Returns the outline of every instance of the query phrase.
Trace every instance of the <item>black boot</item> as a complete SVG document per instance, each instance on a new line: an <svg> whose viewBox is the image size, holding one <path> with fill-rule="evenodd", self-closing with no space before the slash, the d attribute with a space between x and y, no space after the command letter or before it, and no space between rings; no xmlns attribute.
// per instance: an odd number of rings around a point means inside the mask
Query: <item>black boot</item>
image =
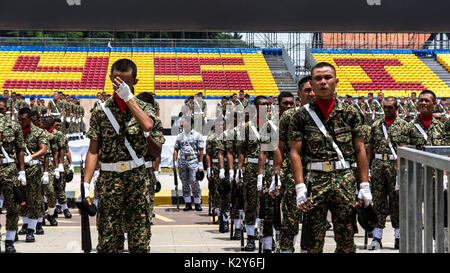
<svg viewBox="0 0 450 273"><path fill-rule="evenodd" d="M66 219L68 219L72 218L72 216L69 210L70 209L65 209L63 212Z"/></svg>
<svg viewBox="0 0 450 273"><path fill-rule="evenodd" d="M58 226L58 222L56 220L53 215L47 215L46 217L50 224L50 226Z"/></svg>
<svg viewBox="0 0 450 273"><path fill-rule="evenodd" d="M54 218L58 218L58 214L57 209L55 209L53 215Z"/></svg>
<svg viewBox="0 0 450 273"><path fill-rule="evenodd" d="M245 247L245 251L254 251L255 249L255 236L252 236L248 235L247 244Z"/></svg>
<svg viewBox="0 0 450 273"><path fill-rule="evenodd" d="M10 240L6 240L5 243L5 253L16 253L16 250L14 246L14 242Z"/></svg>
<svg viewBox="0 0 450 273"><path fill-rule="evenodd" d="M21 229L20 232L19 230L17 234L20 235L26 235L27 233L28 224L23 224Z"/></svg>
<svg viewBox="0 0 450 273"><path fill-rule="evenodd" d="M15 242L19 240L17 232L16 232L15 236L14 241Z"/></svg>
<svg viewBox="0 0 450 273"><path fill-rule="evenodd" d="M62 214L62 210L60 205L57 205L55 211L57 214Z"/></svg>
<svg viewBox="0 0 450 273"><path fill-rule="evenodd" d="M195 204L195 210L198 211L202 211L202 208L200 204Z"/></svg>
<svg viewBox="0 0 450 273"><path fill-rule="evenodd" d="M231 240L241 240L241 230L238 228L236 228L234 232L234 234Z"/></svg>
<svg viewBox="0 0 450 273"><path fill-rule="evenodd" d="M272 250L268 249L264 249L263 252L264 253L272 253Z"/></svg>
<svg viewBox="0 0 450 273"><path fill-rule="evenodd" d="M27 229L26 240L24 240L28 243L29 242L35 242L34 232L35 231L31 229Z"/></svg>
<svg viewBox="0 0 450 273"><path fill-rule="evenodd" d="M186 205L184 209L182 210L184 211L188 211L192 210L192 208L191 203L186 203Z"/></svg>
<svg viewBox="0 0 450 273"><path fill-rule="evenodd" d="M229 231L229 226L228 221L224 221L223 227L224 231L224 233L230 232Z"/></svg>
<svg viewBox="0 0 450 273"><path fill-rule="evenodd" d="M394 247L395 249L399 249L399 238L395 238L395 242Z"/></svg>
<svg viewBox="0 0 450 273"><path fill-rule="evenodd" d="M36 229L35 234L38 235L43 235L44 233L44 231L42 227L42 223L40 223L38 222L36 226Z"/></svg>

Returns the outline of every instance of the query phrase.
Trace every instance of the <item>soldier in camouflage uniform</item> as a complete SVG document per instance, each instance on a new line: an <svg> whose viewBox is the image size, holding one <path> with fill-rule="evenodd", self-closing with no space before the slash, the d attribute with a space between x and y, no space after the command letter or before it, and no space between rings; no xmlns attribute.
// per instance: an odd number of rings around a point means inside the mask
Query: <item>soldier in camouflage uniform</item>
<svg viewBox="0 0 450 273"><path fill-rule="evenodd" d="M6 104L7 110L5 113L5 115L11 119L11 118L13 115L13 108L14 104L13 99L9 97L9 92L8 90L4 90L3 95L4 95L3 99L4 98Z"/></svg>
<svg viewBox="0 0 450 273"><path fill-rule="evenodd" d="M63 109L64 109L63 105L64 106L63 98L61 98L61 94L59 92L55 91L53 97L53 99L48 101L47 108L47 115L51 116L54 118L58 118L62 119L62 116L64 116Z"/></svg>
<svg viewBox="0 0 450 273"><path fill-rule="evenodd" d="M395 241L395 248L399 249L399 197L395 190L397 178L397 150L399 146L407 145L409 141L408 136L408 123L397 115L398 108L397 99L393 97L388 97L383 103L384 111L386 115L384 119L380 119L375 121L371 129L369 151L369 162L371 162L371 190L373 194L373 206L378 218L378 224L373 233L373 240L367 249L374 250L382 248L382 242L381 244L383 229L385 228L386 218L389 214L394 231Z"/></svg>
<svg viewBox="0 0 450 273"><path fill-rule="evenodd" d="M210 197L209 203L212 209L212 213L216 215L220 215L220 197L217 189L220 182L219 179L219 169L218 154L218 150L217 146L219 141L214 128L213 128L206 138L206 161L208 186L209 194L209 199ZM220 231L224 227L219 227Z"/></svg>
<svg viewBox="0 0 450 273"><path fill-rule="evenodd" d="M239 169L243 175L240 182L243 183L244 208L245 216L245 222L247 237L247 244L245 247L245 251L255 251L255 228L258 222L259 208L259 195L257 187L257 182L258 164L260 149L260 138L259 131L263 125L262 123L256 121L259 116L259 105L268 105L267 97L259 96L254 100L254 107L251 107L251 112L249 114L250 120L248 121L239 128L238 142L239 152Z"/></svg>
<svg viewBox="0 0 450 273"><path fill-rule="evenodd" d="M366 153L363 142L362 121L356 109L345 104L335 98L335 89L337 84L336 71L330 63L319 63L312 68L311 73L312 77L311 84L316 96L315 100L301 108L291 119L289 127L289 141L291 166L296 184L297 204L305 213L307 210L312 232L307 252L318 253L323 252L327 211L331 210L336 244L336 252L355 252L354 235L356 228L356 220L354 208L356 201L355 195L356 177L360 178L360 188L358 196L360 205L369 205L372 198L368 181L368 167ZM326 129L326 138L312 117L315 112ZM311 183L311 195L307 196L307 188L304 182ZM302 157L306 163L307 173L303 173ZM334 140L339 149L334 148ZM353 169L357 164L357 173Z"/></svg>
<svg viewBox="0 0 450 273"><path fill-rule="evenodd" d="M416 92L412 92L411 94L411 98L408 98L407 101L406 105L406 109L408 113L407 117L408 116L411 116L415 118L417 115L419 111L418 108L418 102L416 98Z"/></svg>
<svg viewBox="0 0 450 273"><path fill-rule="evenodd" d="M365 120L368 125L371 125L375 120L379 119L383 114L383 110L381 105L378 101L373 99L373 93L368 93L368 101L366 101L362 108L365 114Z"/></svg>
<svg viewBox="0 0 450 273"><path fill-rule="evenodd" d="M0 171L1 175L0 184L0 190L3 194L5 199L4 207L7 209L6 220L6 227L5 250L6 253L15 253L14 241L18 227L19 213L19 205L14 201L13 187L20 185L17 177L18 175L18 168L14 161L17 160L21 176L21 180L26 184L24 157L24 148L23 135L19 126L16 122L12 122L11 119L5 116L7 110L6 106L6 102L4 99L0 99L0 136L2 151L0 154Z"/></svg>
<svg viewBox="0 0 450 273"><path fill-rule="evenodd" d="M202 132L203 131L203 127L205 123L207 111L207 106L206 102L202 99L203 95L200 91L194 98L193 107L194 126L194 130L198 132Z"/></svg>
<svg viewBox="0 0 450 273"><path fill-rule="evenodd" d="M299 223L301 212L296 205L296 200L295 183L290 165L289 153L290 149L288 141L289 139L289 126L292 116L304 105L310 103L315 96L310 84L311 76L306 76L298 82L298 97L301 98L301 104L298 109L285 106L285 103L290 101L280 97L280 111L282 112L279 124L279 143L278 148L274 150L275 167L279 173L281 187L282 213L283 215L280 234L280 247L281 253L293 253L297 235L299 230ZM271 188L272 195L278 194L272 185Z"/></svg>
<svg viewBox="0 0 450 273"><path fill-rule="evenodd" d="M402 96L398 105L398 116L403 119L405 119L408 115L408 111L407 111L405 98L406 97Z"/></svg>
<svg viewBox="0 0 450 273"><path fill-rule="evenodd" d="M145 103L134 97L134 86L137 82L137 66L129 59L120 59L112 65L110 78L115 91L114 96L106 101L104 106L96 107L91 116L90 127L87 136L90 140L90 146L86 157L85 178L84 184L86 192L89 192L89 185L97 165L97 160L100 160L100 174L96 182L96 188L99 197L97 215L98 245L96 250L100 253L122 253L124 248L124 234L127 233L129 253L149 252L150 232L150 195L149 191L150 179L144 164L144 156L148 147L147 140L144 134L148 134L153 128L154 123L152 111L144 112ZM106 113L111 113L119 125L117 134ZM128 149L125 144L126 139L129 143ZM90 197L86 198L90 201Z"/></svg>
<svg viewBox="0 0 450 273"><path fill-rule="evenodd" d="M28 224L26 228L26 242L35 242L34 233L39 219L44 213L44 207L43 184L48 184L48 155L50 151L49 148L48 141L44 133L44 131L31 123L31 110L28 108L22 108L19 112L19 120L22 130L26 148L24 161L26 165L26 179L27 183L25 187L27 202L21 209L24 224ZM22 235L20 231L18 235Z"/></svg>
<svg viewBox="0 0 450 273"><path fill-rule="evenodd" d="M153 213L155 194L155 189L158 178L158 171L154 168L155 162L155 158L160 157L163 143L165 143L165 139L163 135L163 129L161 121L156 115L154 105L154 97L151 93L143 92L136 97L146 103L143 109L144 113L148 111L148 109L153 112L153 117L155 120L153 129L147 139L150 146L149 149L152 153L148 152L144 157L145 161L145 166L148 172L150 179L150 183L149 188L151 205L150 203L150 214L152 217Z"/></svg>

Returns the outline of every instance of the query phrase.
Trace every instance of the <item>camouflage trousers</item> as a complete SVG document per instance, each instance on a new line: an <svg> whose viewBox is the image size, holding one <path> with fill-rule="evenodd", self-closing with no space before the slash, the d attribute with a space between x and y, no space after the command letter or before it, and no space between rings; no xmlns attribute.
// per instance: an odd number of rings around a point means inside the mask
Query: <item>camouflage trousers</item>
<svg viewBox="0 0 450 273"><path fill-rule="evenodd" d="M386 218L389 214L393 228L399 228L399 195L395 191L395 187L397 174L396 161L385 161L377 159L373 159L371 167L371 190L373 197L373 207L377 215L378 224L377 228L383 229L385 228Z"/></svg>
<svg viewBox="0 0 450 273"><path fill-rule="evenodd" d="M57 180L54 176L54 181L53 186L55 190L56 198L56 199L59 204L63 204L67 203L67 199L65 195L66 181L66 172L62 173L60 173L60 178ZM58 185L57 186L54 184L58 183Z"/></svg>
<svg viewBox="0 0 450 273"><path fill-rule="evenodd" d="M296 198L295 183L292 172L290 167L285 168L281 168L280 176L281 178L281 190L280 194L282 201L282 212L283 216L280 234L280 247L281 251L293 251L293 242L294 238L299 232L299 226L301 211L296 204Z"/></svg>
<svg viewBox="0 0 450 273"><path fill-rule="evenodd" d="M17 180L18 175L17 168L15 163L11 163L9 164L4 164L0 165L0 175L1 173L0 182L0 192L2 192L4 196L4 206L7 210L6 217L6 231L13 231L17 230L19 217L19 205L15 202L14 198L13 187L19 185L18 178ZM1 222L0 227L1 229Z"/></svg>
<svg viewBox="0 0 450 273"><path fill-rule="evenodd" d="M43 216L45 212L44 206L43 189L43 185L41 180L43 173L43 164L37 164L26 168L26 184L25 189L26 201L27 199L26 205L22 206L20 211L20 215L32 219L37 219Z"/></svg>
<svg viewBox="0 0 450 273"><path fill-rule="evenodd" d="M231 219L239 219L239 210L240 202L239 204L240 194L241 190L237 188L236 181L233 180L233 182L231 186L232 187L231 198L231 210L230 215L231 213ZM236 177L237 168L235 168L234 173ZM240 205L243 206L243 204Z"/></svg>
<svg viewBox="0 0 450 273"><path fill-rule="evenodd" d="M54 187L55 179L54 172L55 168L52 162L50 160L49 162L48 174L49 176L49 183L44 185L43 184L44 196L45 196L47 200L47 204L49 208L54 208L56 205L56 192Z"/></svg>
<svg viewBox="0 0 450 273"><path fill-rule="evenodd" d="M131 170L120 173L115 172L101 171L96 183L96 188L99 196L97 216L98 243L97 250L100 253L122 253L124 248L125 233L127 233L129 253L146 253L150 251L150 200L149 187L150 181L147 170L142 166Z"/></svg>
<svg viewBox="0 0 450 273"><path fill-rule="evenodd" d="M146 168L149 178L149 187L148 187L150 199L150 206L149 211L150 211L149 215L150 217L150 221L151 221L153 217L153 213L155 197L155 192L156 178L154 174L153 169L151 166L150 168ZM150 226L149 235L151 240L151 234L152 236L151 229L151 224Z"/></svg>
<svg viewBox="0 0 450 273"><path fill-rule="evenodd" d="M275 204L275 200L268 192L268 190L272 181L272 166L265 168L264 187L266 189L265 192L260 198L263 198L264 206L264 218L261 218L264 220L263 225L263 235L264 237L273 236L274 211Z"/></svg>
<svg viewBox="0 0 450 273"><path fill-rule="evenodd" d="M229 203L230 205L231 199L231 192L224 196L220 194L218 189L220 184L224 181L229 184L229 177L228 170L229 169L225 168L225 177L223 181L219 178L219 174L220 170L219 164L213 163L212 166L211 170L213 173L212 177L213 177L209 185L211 188L213 194L211 195L212 197L212 202L213 208L217 208L221 209L222 207L222 202L225 202L225 208L224 212L229 212L230 208Z"/></svg>
<svg viewBox="0 0 450 273"><path fill-rule="evenodd" d="M256 220L259 210L259 194L257 190L257 182L258 164L250 163L246 163L243 172L243 193L244 201L245 223L247 225L255 225Z"/></svg>
<svg viewBox="0 0 450 273"><path fill-rule="evenodd" d="M354 234L356 230L356 215L353 207L356 201L355 190L355 172L351 169L339 170L329 172L311 171L310 179L313 204L308 213L312 231L310 244L307 250L310 253L321 253L323 250L326 228L327 210L331 212L334 231L334 237L336 244L335 252L340 253L352 253L356 251L356 247L354 241Z"/></svg>

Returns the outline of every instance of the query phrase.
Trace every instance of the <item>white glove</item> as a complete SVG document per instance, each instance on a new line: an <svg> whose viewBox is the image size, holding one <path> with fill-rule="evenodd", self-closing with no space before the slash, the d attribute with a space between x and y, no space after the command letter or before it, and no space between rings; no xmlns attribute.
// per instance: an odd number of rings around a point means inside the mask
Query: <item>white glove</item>
<svg viewBox="0 0 450 273"><path fill-rule="evenodd" d="M157 181L158 179L158 175L159 175L158 171L154 171L154 175L156 179Z"/></svg>
<svg viewBox="0 0 450 273"><path fill-rule="evenodd" d="M150 136L150 132L146 132L144 131L143 133L145 138L148 138Z"/></svg>
<svg viewBox="0 0 450 273"><path fill-rule="evenodd" d="M220 169L219 174L219 179L224 179L225 177L225 169Z"/></svg>
<svg viewBox="0 0 450 273"><path fill-rule="evenodd" d="M24 161L25 164L28 164L32 159L32 157L30 156L25 156Z"/></svg>
<svg viewBox="0 0 450 273"><path fill-rule="evenodd" d="M360 183L360 189L358 194L358 198L364 200L366 206L370 205L372 201L372 195L370 189L369 182L362 182L364 183Z"/></svg>
<svg viewBox="0 0 450 273"><path fill-rule="evenodd" d="M49 179L48 172L44 172L42 178L41 177L42 184L47 184L49 183Z"/></svg>
<svg viewBox="0 0 450 273"><path fill-rule="evenodd" d="M72 117L72 122L75 122L76 121L75 117Z"/></svg>
<svg viewBox="0 0 450 273"><path fill-rule="evenodd" d="M26 184L26 176L25 171L19 171L19 174L18 179L24 187Z"/></svg>
<svg viewBox="0 0 450 273"><path fill-rule="evenodd" d="M74 174L74 169L73 165L70 165L70 169Z"/></svg>
<svg viewBox="0 0 450 273"><path fill-rule="evenodd" d="M57 171L61 173L64 173L64 165L60 163L59 165L58 163L58 166Z"/></svg>
<svg viewBox="0 0 450 273"><path fill-rule="evenodd" d="M93 175L91 179L91 183L95 183L98 178L100 173L99 170L95 170Z"/></svg>
<svg viewBox="0 0 450 273"><path fill-rule="evenodd" d="M257 187L258 191L262 191L263 189L263 183L264 175L262 174L258 174L257 179Z"/></svg>
<svg viewBox="0 0 450 273"><path fill-rule="evenodd" d="M85 182L82 184L84 185L85 197L85 198L90 197L90 184ZM77 202L81 202L81 190L80 193L77 198L76 201Z"/></svg>
<svg viewBox="0 0 450 273"><path fill-rule="evenodd" d="M275 181L275 176L272 176L272 181L270 185L269 190L270 193L276 190Z"/></svg>
<svg viewBox="0 0 450 273"><path fill-rule="evenodd" d="M444 191L447 190L448 190L448 179L447 175L444 175L443 178L443 185Z"/></svg>
<svg viewBox="0 0 450 273"><path fill-rule="evenodd" d="M199 162L198 167L198 169L203 171L204 167L203 169L203 162Z"/></svg>
<svg viewBox="0 0 450 273"><path fill-rule="evenodd" d="M230 182L232 182L234 178L234 170L229 170L229 178Z"/></svg>
<svg viewBox="0 0 450 273"><path fill-rule="evenodd" d="M236 183L239 183L239 174L240 172L242 177L242 173L243 174L241 169L238 169L235 175L235 179Z"/></svg>
<svg viewBox="0 0 450 273"><path fill-rule="evenodd" d="M306 202L308 198L307 195L307 189L305 184L304 183L300 183L295 185L296 193L296 200L297 206L298 206Z"/></svg>
<svg viewBox="0 0 450 273"><path fill-rule="evenodd" d="M211 174L211 169L209 166L207 169L207 177L211 177L212 173Z"/></svg>
<svg viewBox="0 0 450 273"><path fill-rule="evenodd" d="M70 120L70 117L66 117L66 122L70 122L71 118Z"/></svg>
<svg viewBox="0 0 450 273"><path fill-rule="evenodd" d="M124 82L122 82L119 86L119 88L115 91L118 96L126 102L127 102L134 97L134 96L131 91L128 85Z"/></svg>
<svg viewBox="0 0 450 273"><path fill-rule="evenodd" d="M55 169L54 171L54 175L56 179L59 179L60 177L60 173L58 169Z"/></svg>
<svg viewBox="0 0 450 273"><path fill-rule="evenodd" d="M396 178L396 182L394 190L397 191L399 190L399 186L398 175Z"/></svg>

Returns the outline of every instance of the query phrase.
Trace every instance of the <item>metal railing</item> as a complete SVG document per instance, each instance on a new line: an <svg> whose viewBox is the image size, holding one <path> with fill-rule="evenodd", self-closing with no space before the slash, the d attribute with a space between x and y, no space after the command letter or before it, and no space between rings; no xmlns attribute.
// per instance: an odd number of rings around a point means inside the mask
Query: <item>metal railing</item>
<svg viewBox="0 0 450 273"><path fill-rule="evenodd" d="M448 229L444 228L445 214L445 210L449 210L444 205L444 199L449 197L449 192L444 193L443 188L443 171L450 171L450 158L443 155L450 155L450 146L443 147L425 147L425 151L418 150L408 147L400 147L398 150L398 155L400 159L400 169L398 170L400 191L400 253L430 253L434 252L441 253L448 251L448 240L444 240L448 235ZM447 214L447 224L449 219Z"/></svg>

